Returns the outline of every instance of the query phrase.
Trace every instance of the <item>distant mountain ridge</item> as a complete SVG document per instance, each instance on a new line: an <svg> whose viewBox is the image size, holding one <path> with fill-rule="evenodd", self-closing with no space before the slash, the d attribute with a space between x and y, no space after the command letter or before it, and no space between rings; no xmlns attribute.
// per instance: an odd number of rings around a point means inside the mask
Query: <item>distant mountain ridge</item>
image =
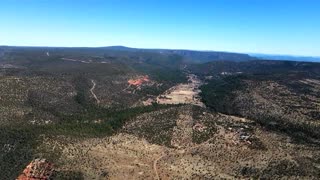
<svg viewBox="0 0 320 180"><path fill-rule="evenodd" d="M277 55L267 54L253 53L249 53L249 55L262 59L268 60L270 59L275 60L279 60L296 61L313 62L320 62L320 57L306 56L302 56L286 55Z"/></svg>
<svg viewBox="0 0 320 180"><path fill-rule="evenodd" d="M187 60L194 62L200 63L214 61L220 60L241 61L255 60L258 59L247 54L241 53L224 52L218 51L200 51L194 50L174 49L151 49L137 48L133 48L122 46L110 46L108 47L102 47L105 49L122 51L141 52L149 52L165 54L174 54L179 55L186 59Z"/></svg>
<svg viewBox="0 0 320 180"><path fill-rule="evenodd" d="M137 48L133 48L119 45L117 46L93 47L49 47L41 46L37 47L27 46L0 46L0 57L7 51L17 49L24 50L29 49L46 51L55 50L60 50L67 49L65 50L84 51L91 51L103 53L118 53L125 52L126 54L139 53L152 53L166 55L177 55L181 57L184 61L194 63L203 63L215 61L232 61L239 62L255 60L284 60L289 61L312 62L320 62L320 57L304 56L282 55L278 55L255 53L239 53L219 51L203 51L197 50L175 49L155 49Z"/></svg>

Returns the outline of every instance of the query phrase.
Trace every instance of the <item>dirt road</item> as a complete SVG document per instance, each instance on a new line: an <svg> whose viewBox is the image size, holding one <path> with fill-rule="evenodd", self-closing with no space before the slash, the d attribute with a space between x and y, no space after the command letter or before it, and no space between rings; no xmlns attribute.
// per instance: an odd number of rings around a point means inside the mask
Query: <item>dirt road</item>
<svg viewBox="0 0 320 180"><path fill-rule="evenodd" d="M61 58L62 60L69 61L77 62L86 63L86 64L91 63L86 61L73 59L67 58Z"/></svg>
<svg viewBox="0 0 320 180"><path fill-rule="evenodd" d="M157 162L164 157L168 155L165 154L161 156L154 161L153 166L154 171L156 175L156 179L159 180L160 180L160 179L157 168Z"/></svg>
<svg viewBox="0 0 320 180"><path fill-rule="evenodd" d="M91 81L93 84L92 88L90 90L91 93L95 99L98 105L100 102L100 101L97 97L95 93L93 92L94 88L95 90L96 84L93 79L92 81L91 79Z"/></svg>

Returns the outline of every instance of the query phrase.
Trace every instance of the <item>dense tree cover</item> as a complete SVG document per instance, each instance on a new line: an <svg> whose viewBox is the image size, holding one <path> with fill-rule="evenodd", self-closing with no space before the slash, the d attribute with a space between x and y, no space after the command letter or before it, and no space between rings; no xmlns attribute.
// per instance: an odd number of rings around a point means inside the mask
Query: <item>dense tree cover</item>
<svg viewBox="0 0 320 180"><path fill-rule="evenodd" d="M227 77L220 78L216 78L211 80L206 84L200 87L201 91L200 96L202 97L202 101L209 107L214 109L217 111L226 113L233 114L235 113L233 109L232 108L232 104L235 97L234 91L243 89L245 85L242 81L243 76L225 76Z"/></svg>

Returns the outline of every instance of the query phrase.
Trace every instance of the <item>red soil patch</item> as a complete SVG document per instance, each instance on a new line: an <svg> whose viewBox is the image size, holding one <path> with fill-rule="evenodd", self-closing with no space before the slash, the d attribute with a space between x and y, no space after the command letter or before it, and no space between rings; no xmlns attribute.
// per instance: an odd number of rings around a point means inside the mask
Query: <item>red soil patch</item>
<svg viewBox="0 0 320 180"><path fill-rule="evenodd" d="M49 180L53 172L53 164L44 159L35 159L26 167L16 180Z"/></svg>
<svg viewBox="0 0 320 180"><path fill-rule="evenodd" d="M143 76L137 79L132 79L128 80L128 82L130 85L139 86L146 82L149 82L150 81L148 76L146 75L147 76Z"/></svg>

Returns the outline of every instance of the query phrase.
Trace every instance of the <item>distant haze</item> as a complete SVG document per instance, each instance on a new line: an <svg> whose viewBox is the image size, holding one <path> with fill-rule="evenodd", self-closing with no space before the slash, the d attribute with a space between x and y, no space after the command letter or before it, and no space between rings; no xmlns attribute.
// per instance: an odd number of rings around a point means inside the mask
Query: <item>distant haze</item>
<svg viewBox="0 0 320 180"><path fill-rule="evenodd" d="M285 60L296 61L313 62L320 62L320 57L305 56L301 56L285 55L281 55L265 54L249 53L250 56L256 57L261 59L274 60Z"/></svg>

